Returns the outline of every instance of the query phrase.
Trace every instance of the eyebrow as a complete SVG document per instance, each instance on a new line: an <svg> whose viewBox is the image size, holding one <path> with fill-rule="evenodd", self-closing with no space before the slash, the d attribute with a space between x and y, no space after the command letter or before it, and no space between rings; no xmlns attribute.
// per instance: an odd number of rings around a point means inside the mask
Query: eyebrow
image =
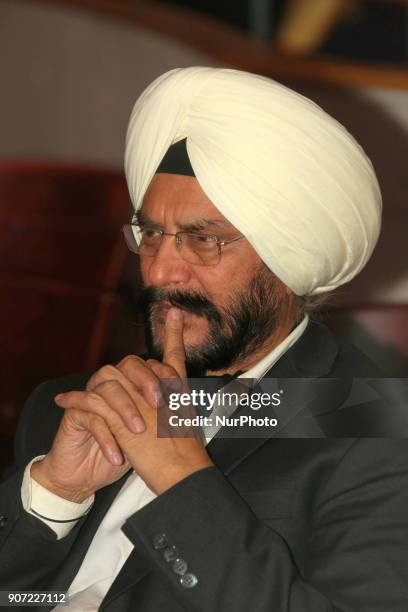
<svg viewBox="0 0 408 612"><path fill-rule="evenodd" d="M187 223L176 223L177 227L184 231L196 231L205 229L213 227L218 228L227 229L231 226L227 222L221 219L210 219L200 218ZM160 224L156 223L141 212L141 211L137 211L133 218L133 222L134 222L141 226L154 227L162 227Z"/></svg>

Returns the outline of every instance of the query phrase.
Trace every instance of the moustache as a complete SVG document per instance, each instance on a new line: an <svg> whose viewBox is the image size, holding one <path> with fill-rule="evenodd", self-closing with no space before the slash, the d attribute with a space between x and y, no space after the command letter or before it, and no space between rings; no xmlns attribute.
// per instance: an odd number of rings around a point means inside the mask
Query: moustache
<svg viewBox="0 0 408 612"><path fill-rule="evenodd" d="M202 316L215 322L221 324L222 317L219 311L215 305L203 295L197 292L191 292L187 293L179 290L173 291L169 291L164 289L153 287L146 287L141 290L138 301L138 306L143 312L151 314L154 306L160 302L164 302L168 303L172 306L178 307L197 316Z"/></svg>

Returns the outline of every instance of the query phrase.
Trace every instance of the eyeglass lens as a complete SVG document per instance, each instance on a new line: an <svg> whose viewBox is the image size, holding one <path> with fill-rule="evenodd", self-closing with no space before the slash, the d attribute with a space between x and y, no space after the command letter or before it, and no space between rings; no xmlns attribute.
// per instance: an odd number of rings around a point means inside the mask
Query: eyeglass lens
<svg viewBox="0 0 408 612"><path fill-rule="evenodd" d="M219 262L220 256L220 248L217 239L213 236L191 233L181 232L177 234L176 241L180 254L185 261L197 265L215 265ZM132 226L128 225L123 228L124 235L129 248L133 252L146 256L155 256L160 247L164 236L156 230L146 229L140 232L140 245L136 240Z"/></svg>

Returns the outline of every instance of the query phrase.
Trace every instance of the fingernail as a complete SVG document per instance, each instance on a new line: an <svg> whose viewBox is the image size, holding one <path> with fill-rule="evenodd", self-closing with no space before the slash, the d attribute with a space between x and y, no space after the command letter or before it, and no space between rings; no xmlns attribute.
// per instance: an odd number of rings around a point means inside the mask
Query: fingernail
<svg viewBox="0 0 408 612"><path fill-rule="evenodd" d="M165 402L162 393L158 391L156 391L155 394L155 399L157 408L162 408L165 406Z"/></svg>
<svg viewBox="0 0 408 612"><path fill-rule="evenodd" d="M148 396L147 400L149 404L153 407L157 408L159 404L160 398L161 398L160 391L156 390L155 390L148 392Z"/></svg>
<svg viewBox="0 0 408 612"><path fill-rule="evenodd" d="M115 452L113 452L112 454L111 452L112 463L117 466L122 465L123 462L122 457L119 453Z"/></svg>
<svg viewBox="0 0 408 612"><path fill-rule="evenodd" d="M142 418L138 417L134 417L132 420L131 424L132 426L132 430L136 433L141 433L146 430L145 429L145 424Z"/></svg>
<svg viewBox="0 0 408 612"><path fill-rule="evenodd" d="M168 317L169 315L170 320L176 321L180 320L182 317L182 313L180 309L176 308L170 308Z"/></svg>

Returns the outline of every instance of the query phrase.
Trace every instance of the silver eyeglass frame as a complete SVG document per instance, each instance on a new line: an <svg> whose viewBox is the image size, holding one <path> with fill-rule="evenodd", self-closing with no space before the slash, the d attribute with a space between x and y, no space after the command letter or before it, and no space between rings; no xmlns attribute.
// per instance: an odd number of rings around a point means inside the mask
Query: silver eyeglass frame
<svg viewBox="0 0 408 612"><path fill-rule="evenodd" d="M222 247L226 245L237 241L246 237L244 236L239 236L230 240L221 240L218 236L211 234L201 234L197 232L184 230L174 233L170 233L160 229L153 230L157 232L162 236L174 236L176 240L176 245L179 250L182 243L181 235L185 234L201 236L206 236L213 239L216 242L218 250L218 261L213 264L200 263L202 264L195 263L192 265L199 265L211 267L219 263L222 253ZM142 241L143 236L139 225L135 223L131 223L122 225L122 232L124 235L126 243L130 251L138 255L140 255L138 250ZM135 247L131 243L131 238L127 233L129 229L133 238ZM183 253L180 249L179 253ZM145 256L149 257L151 256L147 255ZM187 263L192 263L187 261Z"/></svg>

